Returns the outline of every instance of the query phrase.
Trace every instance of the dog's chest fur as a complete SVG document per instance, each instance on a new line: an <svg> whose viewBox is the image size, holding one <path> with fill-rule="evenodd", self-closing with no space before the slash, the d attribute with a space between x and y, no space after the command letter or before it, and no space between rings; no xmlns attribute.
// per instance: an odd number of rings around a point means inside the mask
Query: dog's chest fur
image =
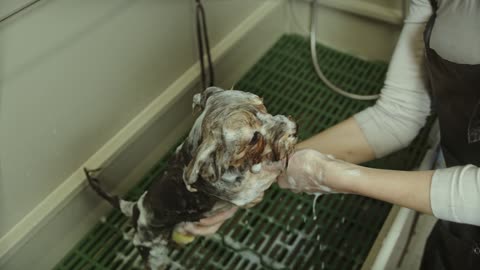
<svg viewBox="0 0 480 270"><path fill-rule="evenodd" d="M210 211L218 200L217 198L208 195L202 192L192 192L188 191L183 180L183 170L193 157L183 149L170 159L166 170L164 174L153 182L145 197L144 206L148 211L152 213L151 222L155 227L174 228L172 227L181 222L192 221L197 221L202 218L206 212Z"/></svg>

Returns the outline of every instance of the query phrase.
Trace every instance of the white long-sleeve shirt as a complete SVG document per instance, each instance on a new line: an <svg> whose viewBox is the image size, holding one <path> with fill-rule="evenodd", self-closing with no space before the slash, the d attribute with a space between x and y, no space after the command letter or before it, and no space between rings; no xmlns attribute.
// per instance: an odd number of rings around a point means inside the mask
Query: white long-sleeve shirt
<svg viewBox="0 0 480 270"><path fill-rule="evenodd" d="M432 8L428 0L412 0L409 14L406 19L391 61L380 97L375 105L364 110L354 116L356 120L378 158L386 155L409 145L423 126L430 111L430 99L426 90L428 81L424 69L424 48L423 33L426 24L432 13ZM472 0L436 0L438 4L437 16L430 40L430 47L445 59L453 62L465 64L480 64L480 1ZM437 218L456 222L480 225L480 168L472 165L467 165L436 170L432 179L430 196L433 213Z"/></svg>

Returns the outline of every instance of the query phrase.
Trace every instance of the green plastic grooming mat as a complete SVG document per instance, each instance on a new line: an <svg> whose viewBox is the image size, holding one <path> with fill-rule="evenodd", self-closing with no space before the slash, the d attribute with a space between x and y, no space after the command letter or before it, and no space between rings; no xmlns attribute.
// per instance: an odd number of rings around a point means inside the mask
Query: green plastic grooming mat
<svg viewBox="0 0 480 270"><path fill-rule="evenodd" d="M296 194L282 190L275 185L266 192L263 202L251 209L241 210L220 229L219 233L209 238L198 238L184 249L172 251L170 255L171 261L166 269L292 269L360 269L366 258L391 208L390 204L354 195L327 195L319 197L314 208L314 196ZM295 35L285 35L244 75L234 88L256 93L264 98L264 102L272 114L292 115L299 122L301 138L306 138L352 115L373 103L345 98L331 91L317 78L311 63L308 39ZM131 232L130 222L118 212L114 210L96 225L55 268L59 270L90 269L143 269L143 265L137 252L126 236ZM386 63L366 61L319 45L317 49L320 63L327 77L340 86L358 94L377 94L382 87L387 67ZM412 169L417 166L426 151L428 128L424 128L409 148L367 165L381 168L400 169ZM161 174L166 165L166 157L154 167L126 197L134 200L144 191L155 176Z"/></svg>

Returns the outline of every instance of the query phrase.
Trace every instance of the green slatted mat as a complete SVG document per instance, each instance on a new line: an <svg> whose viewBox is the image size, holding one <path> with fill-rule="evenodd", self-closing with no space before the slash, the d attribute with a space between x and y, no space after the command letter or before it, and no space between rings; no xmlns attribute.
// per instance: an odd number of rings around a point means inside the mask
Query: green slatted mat
<svg viewBox="0 0 480 270"><path fill-rule="evenodd" d="M319 197L316 207L316 221L312 209L313 196L293 194L273 186L266 194L262 203L251 209L238 211L234 217L226 222L217 235L210 238L198 238L184 249L171 252L170 269L360 269L392 205L355 195L329 195ZM324 86L315 75L310 60L308 40L296 35L286 35L281 38L249 71L237 84L235 88L250 91L262 96L267 107L272 114L290 114L298 121L300 128L300 137L305 138L348 117L373 103L347 99L332 92ZM99 222L54 269L143 269L140 257L129 241L124 239L131 229L128 221L118 211L114 211ZM385 63L369 62L320 46L318 52L320 63L326 74L333 82L358 94L376 94L382 86L387 67ZM367 164L376 167L398 169L411 169L418 164L426 150L428 129L424 129L410 147L386 158ZM162 172L167 164L164 159L127 195L130 199L139 197L154 177Z"/></svg>

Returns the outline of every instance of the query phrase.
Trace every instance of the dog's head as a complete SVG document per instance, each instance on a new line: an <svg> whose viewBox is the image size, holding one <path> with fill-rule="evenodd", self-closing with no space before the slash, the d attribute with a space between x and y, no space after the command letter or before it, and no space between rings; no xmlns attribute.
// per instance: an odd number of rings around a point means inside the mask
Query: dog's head
<svg viewBox="0 0 480 270"><path fill-rule="evenodd" d="M261 98L253 94L241 91L227 90L211 87L200 94L194 95L193 109L201 109L201 114L197 119L182 149L191 153L192 157L191 161L185 169L183 177L188 189L192 191L196 189L237 205L243 206L251 202L271 185L286 166L285 161L293 150L296 142L297 125L293 120L281 115L272 116L268 114Z"/></svg>

